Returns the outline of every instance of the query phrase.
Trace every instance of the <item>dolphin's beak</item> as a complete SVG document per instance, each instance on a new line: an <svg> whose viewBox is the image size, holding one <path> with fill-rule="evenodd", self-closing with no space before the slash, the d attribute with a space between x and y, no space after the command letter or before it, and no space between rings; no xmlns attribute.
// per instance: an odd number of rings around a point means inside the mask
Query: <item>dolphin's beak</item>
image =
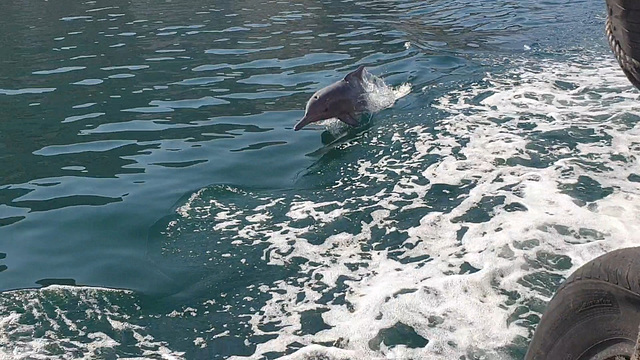
<svg viewBox="0 0 640 360"><path fill-rule="evenodd" d="M294 131L297 131L301 129L305 126L312 122L317 121L313 117L306 115L294 126Z"/></svg>

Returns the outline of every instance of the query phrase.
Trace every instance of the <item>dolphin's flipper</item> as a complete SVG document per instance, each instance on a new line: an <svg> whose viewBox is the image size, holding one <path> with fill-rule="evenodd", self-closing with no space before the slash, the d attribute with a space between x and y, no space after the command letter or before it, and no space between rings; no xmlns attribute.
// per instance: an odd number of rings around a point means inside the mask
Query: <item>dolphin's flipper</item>
<svg viewBox="0 0 640 360"><path fill-rule="evenodd" d="M363 79L363 72L365 68L365 66L364 65L360 65L356 70L346 75L344 79L347 82L349 82L356 79L362 81Z"/></svg>
<svg viewBox="0 0 640 360"><path fill-rule="evenodd" d="M357 127L359 124L359 123L356 119L353 114L345 113L347 114L342 114L338 116L338 119L343 122L353 127Z"/></svg>

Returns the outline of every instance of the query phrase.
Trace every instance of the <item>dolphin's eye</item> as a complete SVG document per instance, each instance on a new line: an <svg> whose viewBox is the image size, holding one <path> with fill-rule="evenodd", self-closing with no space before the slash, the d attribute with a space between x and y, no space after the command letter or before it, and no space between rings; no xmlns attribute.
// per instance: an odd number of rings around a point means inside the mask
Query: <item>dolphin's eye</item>
<svg viewBox="0 0 640 360"><path fill-rule="evenodd" d="M328 108L326 108L325 107L324 112L327 112L328 110Z"/></svg>

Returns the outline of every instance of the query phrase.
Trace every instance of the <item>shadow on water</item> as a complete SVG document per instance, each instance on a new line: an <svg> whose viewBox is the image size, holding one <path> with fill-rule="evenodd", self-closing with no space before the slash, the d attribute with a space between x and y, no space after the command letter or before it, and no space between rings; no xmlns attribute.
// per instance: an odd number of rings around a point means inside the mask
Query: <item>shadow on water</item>
<svg viewBox="0 0 640 360"><path fill-rule="evenodd" d="M374 114L365 114L361 116L359 127L351 127L343 124L337 120L333 119L327 126L327 128L321 133L320 138L323 146L314 151L306 154L307 157L318 159L306 169L307 170L323 160L327 155L334 152L338 153L343 151L340 148L340 146L359 139L374 126L373 118ZM326 159L334 159L330 157Z"/></svg>

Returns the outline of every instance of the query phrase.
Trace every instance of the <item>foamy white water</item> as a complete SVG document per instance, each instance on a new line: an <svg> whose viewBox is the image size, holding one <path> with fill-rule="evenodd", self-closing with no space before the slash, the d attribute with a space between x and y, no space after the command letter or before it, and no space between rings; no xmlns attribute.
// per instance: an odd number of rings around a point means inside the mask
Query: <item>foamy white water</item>
<svg viewBox="0 0 640 360"><path fill-rule="evenodd" d="M301 267L306 276L261 288L273 296L251 319L255 334L265 334L261 327L276 320L280 325L275 338L258 345L252 360L270 352L284 352L294 343L307 345L287 358L296 359L326 358L331 359L411 358L452 359L462 357L494 359L513 358L513 349L522 348L544 306L561 280L585 262L610 250L639 244L640 192L636 183L629 180L639 171L636 155L640 138L637 113L638 93L630 87L612 59L595 63L526 63L505 74L489 74L482 82L439 98L432 106L451 114L437 123L435 133L425 126L403 129L401 124L395 125L394 143L401 145L406 158L381 157L376 164L363 160L355 166L358 174L336 187L348 192L371 181L396 181L396 187L371 196L316 203L297 196L292 199L287 219L274 225L282 230L261 233L270 244L270 263L285 266L306 259ZM319 243L306 240L309 234L357 212L370 212L370 218ZM470 191L455 196L460 203L449 211L429 211L431 194L467 184ZM393 234L407 236L398 250L375 250L377 244ZM326 325L316 332L305 334L305 315L318 315ZM409 227L402 223L403 214L421 208L427 213L418 224ZM259 225L245 233L248 242L263 230ZM437 154L440 159L426 167L426 157ZM304 219L311 220L309 227L301 227L291 224ZM598 189L602 188L602 196L584 196Z"/></svg>
<svg viewBox="0 0 640 360"><path fill-rule="evenodd" d="M140 304L137 296L130 291L88 287L75 287L54 285L40 290L18 290L5 293L0 302L0 359L12 360L25 359L93 359L115 357L115 348L119 346L128 346L131 359L156 359L175 360L184 359L183 353L170 350L164 342L158 341L142 326L135 324L139 319Z"/></svg>

